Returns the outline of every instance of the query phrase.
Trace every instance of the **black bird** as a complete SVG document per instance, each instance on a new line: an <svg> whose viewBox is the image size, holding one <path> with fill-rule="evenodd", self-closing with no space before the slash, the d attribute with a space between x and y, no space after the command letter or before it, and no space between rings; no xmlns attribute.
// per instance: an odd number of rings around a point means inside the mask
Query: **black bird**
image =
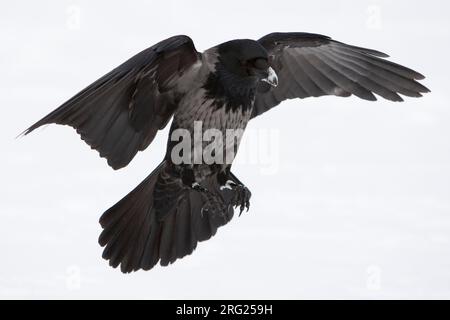
<svg viewBox="0 0 450 320"><path fill-rule="evenodd" d="M192 161L193 155L205 146L205 142L189 144L189 149L178 153L184 160L179 163L174 160L174 151L179 145L171 138L175 132L195 134L195 121L201 121L201 134L210 129L243 131L250 120L287 99L332 95L346 97L353 95L366 100L376 101L375 94L392 101L403 101L401 96L418 97L430 91L415 80L425 79L420 73L386 60L387 55L378 51L345 44L322 35L305 33L272 33L256 41L247 39L229 41L199 53L188 36L180 35L162 41L136 55L96 81L25 131L25 135L43 125L53 123L72 126L91 147L96 149L112 168L118 169L127 165L138 151L146 149L157 133L173 118L166 155L160 165L138 186L101 216L100 221L103 231L99 238L100 245L105 247L103 255L114 268L120 264L123 273L140 269L149 270L158 263L165 266L193 252L199 241L207 240L232 218L234 206L248 210L251 193L230 170L233 157L225 162ZM239 144L239 135L227 142L224 136L217 141L220 147L210 154L215 158L217 150L234 154Z"/></svg>

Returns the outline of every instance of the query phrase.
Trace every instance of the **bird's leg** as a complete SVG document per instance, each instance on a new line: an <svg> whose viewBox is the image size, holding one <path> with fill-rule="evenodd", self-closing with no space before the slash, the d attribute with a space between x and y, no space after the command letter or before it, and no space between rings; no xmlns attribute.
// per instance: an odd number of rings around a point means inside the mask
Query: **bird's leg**
<svg viewBox="0 0 450 320"><path fill-rule="evenodd" d="M220 194L215 193L202 186L199 182L196 181L195 176L194 170L190 168L182 171L182 180L184 185L191 189L196 191L200 193L203 199L204 204L201 210L201 213L208 213L215 214L226 215L227 211L227 207L223 199Z"/></svg>
<svg viewBox="0 0 450 320"><path fill-rule="evenodd" d="M221 185L220 190L230 190L234 193L231 200L231 204L236 207L240 206L239 207L240 211L239 216L240 216L245 208L249 210L251 194L250 190L230 171L231 166L228 166L223 172L222 170L218 176L219 185Z"/></svg>

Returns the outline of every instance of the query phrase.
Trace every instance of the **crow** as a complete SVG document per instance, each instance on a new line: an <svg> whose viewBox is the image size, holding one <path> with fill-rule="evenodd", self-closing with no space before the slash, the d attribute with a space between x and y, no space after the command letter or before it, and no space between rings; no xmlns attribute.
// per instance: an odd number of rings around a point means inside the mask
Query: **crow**
<svg viewBox="0 0 450 320"><path fill-rule="evenodd" d="M235 209L248 210L251 192L231 171L231 166L243 132L248 122L287 99L313 97L328 95L347 97L353 95L366 100L376 101L376 94L390 101L403 101L401 96L420 97L429 90L417 81L425 78L420 73L385 59L389 56L379 51L346 44L318 34L294 32L290 33L271 33L257 40L241 39L226 42L199 53L188 36L180 35L166 39L137 54L93 83L26 130L23 134L28 134L40 126L53 123L72 126L91 148L97 150L114 170L127 165L137 153L148 147L159 130L163 129L172 119L165 157L157 168L131 192L104 213L99 220L103 230L99 238L99 244L104 247L103 256L113 268L120 266L123 273L151 269L159 262L164 267L192 253L199 242L211 238L219 228L232 219ZM230 138L226 135L214 135L214 147L208 156L203 157L209 141L196 142L189 138L197 133L206 134L208 130L214 133L239 132ZM221 153L226 154L226 161L219 157Z"/></svg>

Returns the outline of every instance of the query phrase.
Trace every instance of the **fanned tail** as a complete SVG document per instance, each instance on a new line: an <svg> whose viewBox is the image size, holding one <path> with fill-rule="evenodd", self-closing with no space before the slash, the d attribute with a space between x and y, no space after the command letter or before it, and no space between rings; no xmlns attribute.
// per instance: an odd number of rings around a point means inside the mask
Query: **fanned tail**
<svg viewBox="0 0 450 320"><path fill-rule="evenodd" d="M229 206L227 212L221 215L215 214L203 214L202 209L205 201L198 192L184 186L179 178L171 175L168 163L164 160L151 174L132 191L116 204L105 212L99 220L103 230L99 238L100 245L105 247L103 256L114 267L121 266L121 271L126 273L141 269L148 270L152 268L159 262L163 266L170 264L176 260L192 253L196 247L198 242L206 240L212 237L220 226L225 225L233 216L233 208ZM209 190L226 198L227 194L220 191L216 178L212 177L202 183ZM156 203L164 203L155 208L155 198L158 198Z"/></svg>

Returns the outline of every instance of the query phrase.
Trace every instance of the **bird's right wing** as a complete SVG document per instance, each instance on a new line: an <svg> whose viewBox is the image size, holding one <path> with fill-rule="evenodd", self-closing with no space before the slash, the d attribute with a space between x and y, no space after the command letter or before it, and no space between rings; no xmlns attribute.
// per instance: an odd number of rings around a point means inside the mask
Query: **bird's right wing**
<svg viewBox="0 0 450 320"><path fill-rule="evenodd" d="M152 141L158 130L164 128L172 116L177 106L174 100L177 81L187 72L193 70L192 66L201 60L201 54L197 52L192 41L189 37L181 35L169 38L139 53L86 88L25 131L25 135L43 125L53 123L72 126L80 134L82 139L107 159L109 165L115 169L126 166L139 150L145 149Z"/></svg>
<svg viewBox="0 0 450 320"><path fill-rule="evenodd" d="M427 88L416 81L425 78L420 73L384 59L387 55L378 51L345 44L322 35L305 33L273 33L263 37L257 41L268 51L271 64L278 76L278 86L274 88L266 83L262 83L258 90L252 117L258 116L287 99L313 97L332 95L346 97L353 95L366 100L377 100L373 93L392 101L402 101L400 94L412 97L420 97L421 93L430 92Z"/></svg>

